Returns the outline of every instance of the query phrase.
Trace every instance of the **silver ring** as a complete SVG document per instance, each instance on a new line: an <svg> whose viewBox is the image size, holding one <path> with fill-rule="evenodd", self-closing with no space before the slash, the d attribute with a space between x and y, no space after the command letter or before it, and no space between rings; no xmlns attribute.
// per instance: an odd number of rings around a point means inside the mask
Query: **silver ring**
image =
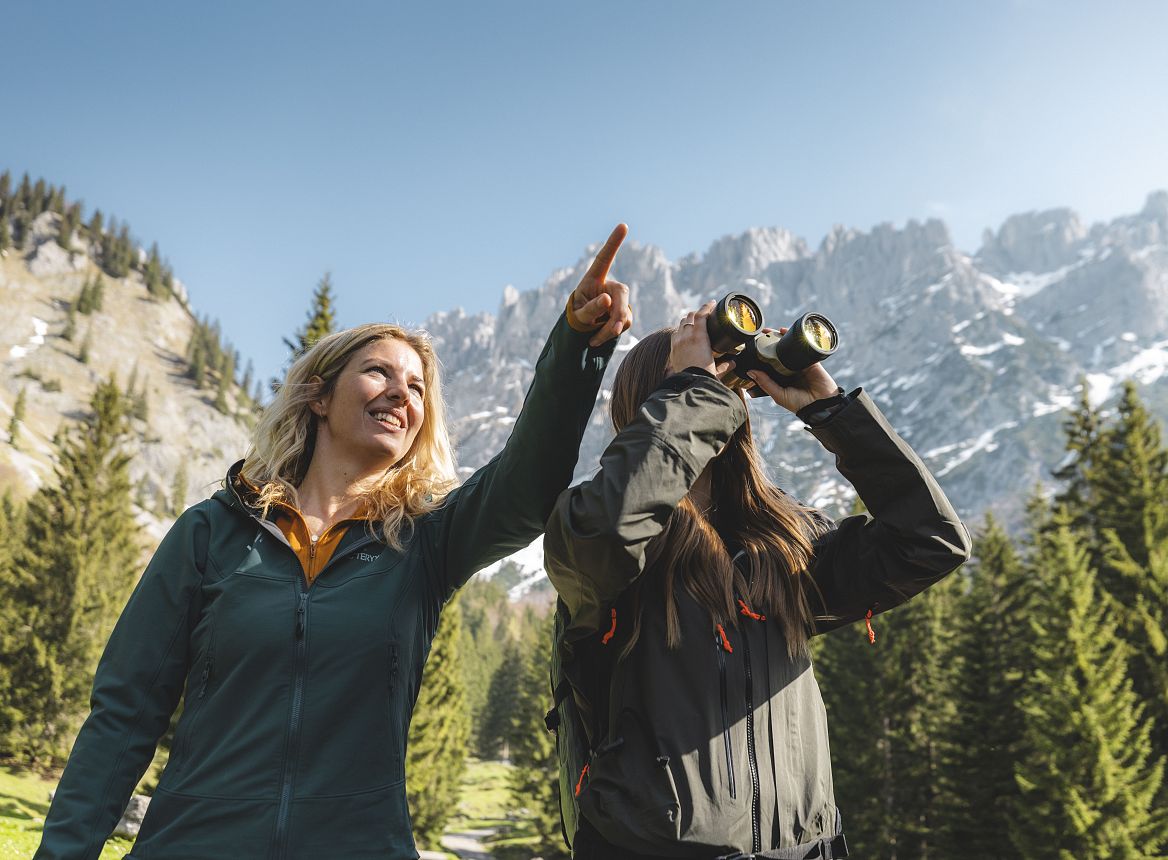
<svg viewBox="0 0 1168 860"><path fill-rule="evenodd" d="M687 322L682 322L681 326L692 326L695 324L692 320Z"/></svg>

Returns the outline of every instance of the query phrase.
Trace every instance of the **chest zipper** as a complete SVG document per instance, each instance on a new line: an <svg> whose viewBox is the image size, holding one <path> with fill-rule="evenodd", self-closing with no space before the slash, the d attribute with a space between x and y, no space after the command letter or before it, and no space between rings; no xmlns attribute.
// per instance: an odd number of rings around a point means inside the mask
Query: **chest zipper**
<svg viewBox="0 0 1168 860"><path fill-rule="evenodd" d="M761 849L760 796L760 787L754 729L753 688L749 636L744 634L742 638L745 667L745 683L747 746L752 794L751 802L752 808L752 853L759 853Z"/></svg>
<svg viewBox="0 0 1168 860"><path fill-rule="evenodd" d="M736 799L736 784L732 740L728 715L728 690L726 668L726 653L721 636L715 630L714 643L718 659L720 690L720 700L722 727L727 774L731 798Z"/></svg>
<svg viewBox="0 0 1168 860"><path fill-rule="evenodd" d="M294 753L297 748L301 721L306 671L306 636L308 593L304 591L299 593L295 620L295 651L293 681L293 691L287 738L285 747L283 772L279 805L277 813L274 856L281 859L287 855L289 828L289 819L296 762Z"/></svg>

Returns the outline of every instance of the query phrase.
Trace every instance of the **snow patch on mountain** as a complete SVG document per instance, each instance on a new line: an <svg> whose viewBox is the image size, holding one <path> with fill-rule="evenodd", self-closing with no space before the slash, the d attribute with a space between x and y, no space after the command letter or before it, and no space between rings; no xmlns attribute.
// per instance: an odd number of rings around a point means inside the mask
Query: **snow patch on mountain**
<svg viewBox="0 0 1168 860"><path fill-rule="evenodd" d="M31 318L34 333L28 339L24 345L15 345L10 348L9 356L13 358L22 358L27 356L37 348L43 345L49 328L48 323L36 317Z"/></svg>
<svg viewBox="0 0 1168 860"><path fill-rule="evenodd" d="M544 566L543 535L540 535L537 539L527 546L481 570L477 575L485 579L490 579L509 563L514 564L522 573L522 580L508 591L511 600L516 600L544 577Z"/></svg>

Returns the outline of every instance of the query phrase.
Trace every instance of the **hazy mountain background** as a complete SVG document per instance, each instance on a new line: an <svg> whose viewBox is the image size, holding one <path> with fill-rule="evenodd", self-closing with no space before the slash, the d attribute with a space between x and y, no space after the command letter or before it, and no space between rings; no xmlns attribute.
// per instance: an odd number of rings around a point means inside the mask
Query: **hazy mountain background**
<svg viewBox="0 0 1168 860"><path fill-rule="evenodd" d="M714 240L706 250L673 261L651 244L626 242L613 273L631 286L636 321L618 349L616 364L636 339L679 318L682 312L733 288L757 297L770 324L782 325L810 308L829 315L840 329L842 346L827 366L845 389L863 385L933 470L964 516L975 519L991 507L1008 523L1018 524L1026 495L1048 477L1064 452L1061 425L1080 379L1086 379L1093 404L1109 404L1123 379L1134 378L1155 415L1168 418L1168 192L1156 191L1135 214L1086 226L1070 208L1017 214L986 234L973 254L955 247L945 224L937 220L880 225L868 231L836 227L816 247L781 228L759 228ZM157 535L169 521L168 509L203 498L246 447L249 397L232 389L228 408L192 381L188 346L200 321L180 281L166 301L148 295L142 272L109 278L102 309L79 319L73 342L62 337L81 286L100 269L83 230L65 251L57 241L63 215L47 210L36 218L21 248L9 247L0 259L0 302L8 322L0 332L0 417L6 426L19 391L25 391L26 411L20 446L0 450L0 486L24 495L51 476L52 439L60 424L84 406L97 380L115 372L123 382L133 374L149 402L148 416L135 424L139 447L133 466L141 517ZM426 321L445 366L447 393L461 468L467 474L501 448L519 411L542 341L595 250L589 247L575 264L555 271L537 289L505 289L496 314L466 314L457 308L436 313ZM850 502L850 490L801 423L766 399L752 404L752 422L776 481L800 497L839 514ZM610 435L606 407L611 370L577 467L577 479L589 475ZM501 566L516 598L540 579L538 545ZM170 500L179 469L186 472L187 497ZM88 362L79 361L80 343L88 339Z"/></svg>

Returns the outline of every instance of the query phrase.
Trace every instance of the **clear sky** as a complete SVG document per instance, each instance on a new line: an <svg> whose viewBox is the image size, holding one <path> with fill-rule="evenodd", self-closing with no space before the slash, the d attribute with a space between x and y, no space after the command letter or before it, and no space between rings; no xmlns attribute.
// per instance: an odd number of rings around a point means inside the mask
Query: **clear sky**
<svg viewBox="0 0 1168 860"><path fill-rule="evenodd" d="M982 230L1014 212L1069 205L1090 221L1137 211L1149 191L1168 186L1168 2L1075 2L1071 0L980 0L976 2L748 2L488 0L469 2L102 2L6 2L0 12L0 167L66 185L70 196L127 221L144 246L155 240L189 289L195 309L221 320L227 335L263 376L275 373L287 353L281 341L302 323L314 283L331 269L343 326L382 318L417 324L436 309L495 310L506 283L529 290L625 219L635 240L661 246L672 258L705 248L718 237L754 226L784 226L816 245L834 223L866 229L879 222L941 216L962 248L975 251Z"/></svg>

